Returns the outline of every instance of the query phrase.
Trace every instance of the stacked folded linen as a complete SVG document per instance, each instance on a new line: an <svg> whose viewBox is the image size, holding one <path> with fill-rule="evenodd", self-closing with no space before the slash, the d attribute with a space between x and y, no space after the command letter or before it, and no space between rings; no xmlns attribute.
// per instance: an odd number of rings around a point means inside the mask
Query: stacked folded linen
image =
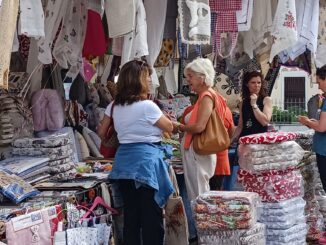
<svg viewBox="0 0 326 245"><path fill-rule="evenodd" d="M261 215L258 221L266 225L266 245L293 244L304 244L307 233L307 229L305 211L305 203L302 198L303 194L303 178L298 166L304 154L303 150L295 141L297 134L290 132L268 132L259 134L245 136L239 139L240 144L239 149L239 163L241 168L238 174L238 179L246 191L254 192L258 193L263 202Z"/></svg>
<svg viewBox="0 0 326 245"><path fill-rule="evenodd" d="M256 193L244 192L209 191L197 197L192 206L198 232L199 242L202 244L264 244L265 238L265 225L256 223L258 216L257 209L260 203L260 198Z"/></svg>

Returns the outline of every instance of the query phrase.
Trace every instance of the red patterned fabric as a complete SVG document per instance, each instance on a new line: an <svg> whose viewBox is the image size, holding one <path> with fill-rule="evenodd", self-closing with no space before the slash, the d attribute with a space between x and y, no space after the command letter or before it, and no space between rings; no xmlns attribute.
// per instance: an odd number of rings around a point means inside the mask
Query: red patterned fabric
<svg viewBox="0 0 326 245"><path fill-rule="evenodd" d="M210 0L209 3L209 5L211 9L211 11L217 12L220 11L236 11L241 10L242 6L242 1L240 0Z"/></svg>
<svg viewBox="0 0 326 245"><path fill-rule="evenodd" d="M238 175L238 180L244 187L245 191L258 193L261 198L262 202L278 202L290 199L301 195L302 193L301 188L302 184L302 176L299 171L294 168L290 168L286 170L272 170L264 172L260 174L252 174L244 170L239 170Z"/></svg>
<svg viewBox="0 0 326 245"><path fill-rule="evenodd" d="M242 9L242 0L210 0L209 3L211 9L212 15L212 27L213 47L214 52L218 52L222 57L226 57L230 55L233 49L235 48L238 34L238 28L236 16L236 12ZM227 55L222 55L221 49L222 43L220 34L224 32L230 32L231 37L231 41L230 45L231 47ZM214 13L218 15L216 17Z"/></svg>
<svg viewBox="0 0 326 245"><path fill-rule="evenodd" d="M253 135L244 136L239 139L239 143L242 144L271 144L284 142L293 140L297 138L297 134L292 132L265 132L267 133L251 134Z"/></svg>

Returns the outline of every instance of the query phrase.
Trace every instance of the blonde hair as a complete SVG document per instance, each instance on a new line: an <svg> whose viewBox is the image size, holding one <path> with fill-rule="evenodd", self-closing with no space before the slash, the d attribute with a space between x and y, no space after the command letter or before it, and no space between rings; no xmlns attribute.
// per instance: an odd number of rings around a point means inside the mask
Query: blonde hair
<svg viewBox="0 0 326 245"><path fill-rule="evenodd" d="M215 70L214 68L211 60L207 58L197 58L191 62L186 66L184 71L190 70L194 72L202 75L205 77L204 81L207 86L209 87L213 87L214 83L215 75Z"/></svg>

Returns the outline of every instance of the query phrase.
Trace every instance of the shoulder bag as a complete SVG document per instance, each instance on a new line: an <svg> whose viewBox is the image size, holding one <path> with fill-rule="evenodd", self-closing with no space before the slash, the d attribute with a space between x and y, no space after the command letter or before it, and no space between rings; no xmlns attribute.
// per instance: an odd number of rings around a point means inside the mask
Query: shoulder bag
<svg viewBox="0 0 326 245"><path fill-rule="evenodd" d="M117 137L117 133L114 128L113 115L114 105L114 101L113 103L110 112L111 121L107 131L105 139L101 141L100 153L106 158L113 158L119 145L119 142Z"/></svg>
<svg viewBox="0 0 326 245"><path fill-rule="evenodd" d="M200 133L194 135L193 140L193 148L196 153L200 155L206 155L215 154L224 150L228 148L230 144L230 139L226 129L223 122L225 115L226 110L224 110L223 115L223 121L220 116L216 111L217 105L217 100L216 95L212 94L214 101L214 107L204 130Z"/></svg>

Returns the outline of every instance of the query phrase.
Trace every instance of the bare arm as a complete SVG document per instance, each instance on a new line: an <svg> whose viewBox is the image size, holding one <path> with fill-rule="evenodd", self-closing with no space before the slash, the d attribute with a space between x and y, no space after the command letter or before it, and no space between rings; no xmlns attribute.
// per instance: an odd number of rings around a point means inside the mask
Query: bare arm
<svg viewBox="0 0 326 245"><path fill-rule="evenodd" d="M264 106L263 111L260 110L259 107L256 107L256 109L253 108L254 115L257 120L261 125L266 126L269 124L272 116L272 102L270 97L265 97L263 102Z"/></svg>
<svg viewBox="0 0 326 245"><path fill-rule="evenodd" d="M185 125L181 124L178 126L179 130L191 133L193 134L200 133L206 128L206 125L211 114L213 109L213 103L212 99L208 96L204 96L204 97L201 101L198 110L197 120L196 123L189 125Z"/></svg>
<svg viewBox="0 0 326 245"><path fill-rule="evenodd" d="M161 129L163 131L171 133L173 129L173 125L170 119L169 119L164 115L162 115L154 125Z"/></svg>
<svg viewBox="0 0 326 245"><path fill-rule="evenodd" d="M298 117L298 121L302 124L312 129L313 129L318 132L325 132L326 130L326 112L321 112L320 116L320 120L314 120L307 118L309 117L304 116L300 116Z"/></svg>
<svg viewBox="0 0 326 245"><path fill-rule="evenodd" d="M108 131L111 121L112 120L111 117L110 117L106 115L105 114L102 120L99 124L97 130L97 132L99 136L102 140L105 139L107 131Z"/></svg>

